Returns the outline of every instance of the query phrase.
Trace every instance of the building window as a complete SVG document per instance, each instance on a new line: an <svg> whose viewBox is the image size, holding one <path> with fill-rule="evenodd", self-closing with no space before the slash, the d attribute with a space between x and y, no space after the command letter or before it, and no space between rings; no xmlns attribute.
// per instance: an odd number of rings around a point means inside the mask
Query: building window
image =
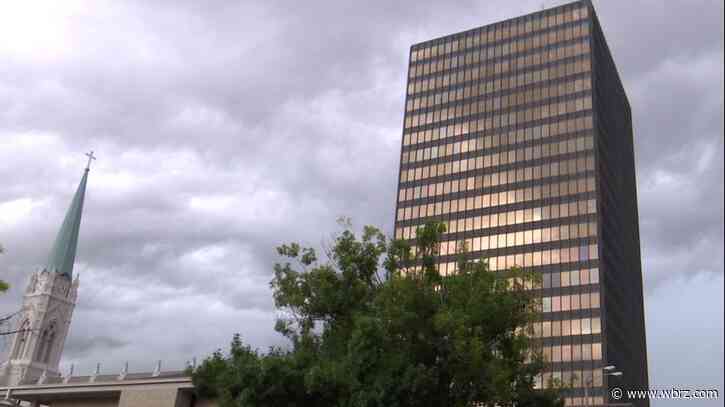
<svg viewBox="0 0 725 407"><path fill-rule="evenodd" d="M21 325L18 334L17 338L18 338L13 351L11 355L11 359L19 359L23 357L26 352L30 331L30 320L25 320Z"/></svg>
<svg viewBox="0 0 725 407"><path fill-rule="evenodd" d="M35 360L42 363L49 363L53 348L56 336L55 322L52 322L49 327L44 330L43 331L39 339L39 344Z"/></svg>

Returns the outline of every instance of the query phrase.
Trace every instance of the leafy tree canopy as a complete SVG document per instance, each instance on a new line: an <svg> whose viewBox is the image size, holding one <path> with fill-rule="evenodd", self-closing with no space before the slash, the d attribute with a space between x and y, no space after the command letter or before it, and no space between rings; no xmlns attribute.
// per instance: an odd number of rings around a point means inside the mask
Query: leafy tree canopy
<svg viewBox="0 0 725 407"><path fill-rule="evenodd" d="M6 281L0 280L0 293L3 293L9 289L9 286ZM0 254L2 254L4 250L1 244L0 246Z"/></svg>
<svg viewBox="0 0 725 407"><path fill-rule="evenodd" d="M348 228L337 236L327 254L328 260L320 263L314 250L293 244L280 246L277 251L288 260L274 266L275 278L271 281L275 303L282 315L274 328L292 342L288 348L273 348L264 354L251 348L236 335L227 354L217 351L193 371L193 379L198 395L216 399L223 406L261 407L298 406L393 407L418 406L530 406L543 407L564 405L555 390L533 390L534 377L542 370L542 362L526 334L528 325L536 314L536 301L519 285L533 282L534 275L515 270L504 273L488 272L486 261L470 261L462 254L456 273L443 276L436 271L435 264L439 239L444 230L442 224L432 223L418 229L414 248L404 241L389 241L377 228L365 227L360 239Z"/></svg>

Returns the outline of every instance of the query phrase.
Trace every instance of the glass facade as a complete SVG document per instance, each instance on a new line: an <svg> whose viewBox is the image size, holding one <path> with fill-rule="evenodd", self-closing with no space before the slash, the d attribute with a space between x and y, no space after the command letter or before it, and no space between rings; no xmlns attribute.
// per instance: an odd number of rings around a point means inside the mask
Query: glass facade
<svg viewBox="0 0 725 407"><path fill-rule="evenodd" d="M516 266L542 273L542 285L532 288L542 300L541 318L533 330L549 366L537 382L542 388L554 378L570 386L566 400L568 405L596 405L606 402L606 380L600 368L607 365L604 338L603 290L600 267L602 219L601 214L597 119L595 103L592 26L597 23L590 3L585 0L411 46L395 224L395 238L415 239L416 228L434 219L446 224L438 265L441 274L455 272L457 255L464 246L470 257L487 259L492 272Z"/></svg>

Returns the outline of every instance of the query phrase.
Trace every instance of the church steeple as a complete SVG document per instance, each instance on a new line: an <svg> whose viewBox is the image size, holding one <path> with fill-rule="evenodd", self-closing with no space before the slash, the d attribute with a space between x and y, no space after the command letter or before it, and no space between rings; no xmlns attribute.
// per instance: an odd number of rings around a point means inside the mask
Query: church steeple
<svg viewBox="0 0 725 407"><path fill-rule="evenodd" d="M80 182L56 239L45 267L31 274L17 323L13 330L14 334L7 361L0 365L0 386L5 385L11 386L38 381L44 381L47 377L59 375L59 364L76 302L80 278L72 276L89 168L87 164ZM91 151L88 163L94 158Z"/></svg>
<svg viewBox="0 0 725 407"><path fill-rule="evenodd" d="M46 268L49 272L54 272L65 275L71 278L75 259L82 212L88 175L90 167L91 160L95 159L92 151L86 154L89 158L82 177L55 241L47 261Z"/></svg>

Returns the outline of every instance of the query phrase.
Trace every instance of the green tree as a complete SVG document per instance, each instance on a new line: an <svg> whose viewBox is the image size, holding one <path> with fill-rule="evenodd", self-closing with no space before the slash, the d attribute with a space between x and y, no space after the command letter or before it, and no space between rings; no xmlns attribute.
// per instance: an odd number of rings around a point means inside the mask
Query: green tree
<svg viewBox="0 0 725 407"><path fill-rule="evenodd" d="M2 293L6 292L9 288L9 284L3 280L0 280L0 293ZM1 244L0 247L0 253L1 255L4 251L4 249Z"/></svg>
<svg viewBox="0 0 725 407"><path fill-rule="evenodd" d="M402 241L388 241L378 229L367 226L359 240L349 228L342 232L327 253L329 261L319 262L314 250L294 244L279 246L278 253L296 263L276 264L271 284L276 305L282 314L274 328L291 341L290 348L273 348L264 354L252 349L235 336L228 354L217 351L193 371L193 381L199 396L218 399L221 406L343 406L350 407L461 406L563 406L557 390L535 391L533 381L544 365L527 335L529 325L535 316L537 304L533 296L521 285L533 282L536 276L515 270L504 273L488 272L486 261L471 261L461 254L457 273L443 276L436 271L435 264L439 239L444 230L441 224L432 223L418 229L415 248Z"/></svg>
<svg viewBox="0 0 725 407"><path fill-rule="evenodd" d="M0 316L0 328L7 324L10 319L14 316L12 315L4 315ZM9 288L9 284L3 280L0 280L0 293L6 292ZM0 336L6 336L11 334L15 332L9 332L0 330ZM4 252L2 245L0 245L0 255Z"/></svg>

